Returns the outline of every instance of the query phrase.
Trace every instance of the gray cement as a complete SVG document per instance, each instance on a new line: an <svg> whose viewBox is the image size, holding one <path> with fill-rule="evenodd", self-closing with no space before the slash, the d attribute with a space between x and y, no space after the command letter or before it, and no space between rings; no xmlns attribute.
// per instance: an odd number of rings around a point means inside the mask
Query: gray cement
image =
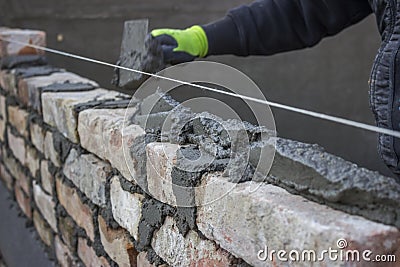
<svg viewBox="0 0 400 267"><path fill-rule="evenodd" d="M14 70L16 75L20 77L21 78L28 78L38 76L46 76L56 72L60 72L62 70L48 65L44 65L42 66L38 66L23 68L18 68Z"/></svg>
<svg viewBox="0 0 400 267"><path fill-rule="evenodd" d="M9 69L30 65L28 66L37 65L35 66L47 65L48 62L45 56L37 55L12 55L14 56L9 56L1 58L0 63L0 69Z"/></svg>
<svg viewBox="0 0 400 267"><path fill-rule="evenodd" d="M96 88L94 86L90 84L78 83L71 83L67 82L65 83L57 83L53 84L43 87L41 87L42 92L67 92L82 91L86 91L91 90Z"/></svg>
<svg viewBox="0 0 400 267"><path fill-rule="evenodd" d="M395 179L383 176L378 173L367 170L331 154L325 152L324 149L316 145L306 144L290 140L277 138L276 143L276 152L274 161L269 175L266 180L282 187L291 192L305 196L315 201L320 202L349 213L363 216L371 220L400 227L400 185Z"/></svg>

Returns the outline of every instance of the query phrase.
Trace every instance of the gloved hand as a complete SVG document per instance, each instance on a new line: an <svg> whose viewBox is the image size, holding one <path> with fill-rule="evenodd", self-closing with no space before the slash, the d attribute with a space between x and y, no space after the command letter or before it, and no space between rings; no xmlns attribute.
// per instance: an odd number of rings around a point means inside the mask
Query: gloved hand
<svg viewBox="0 0 400 267"><path fill-rule="evenodd" d="M164 59L164 63L169 64L176 64L184 62L192 61L197 57L206 57L208 50L208 44L207 37L202 27L196 25L191 27L184 30L172 29L156 29L150 32L151 35L158 43L162 48Z"/></svg>

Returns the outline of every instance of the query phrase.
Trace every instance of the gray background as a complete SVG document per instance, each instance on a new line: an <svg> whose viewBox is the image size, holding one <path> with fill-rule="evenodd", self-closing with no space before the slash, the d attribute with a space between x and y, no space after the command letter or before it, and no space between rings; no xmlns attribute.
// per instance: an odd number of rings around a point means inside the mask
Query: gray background
<svg viewBox="0 0 400 267"><path fill-rule="evenodd" d="M368 103L368 80L371 66L380 41L376 28L374 16L370 16L362 22L346 30L334 37L325 39L314 48L267 57L252 57L244 58L228 56L210 57L209 59L228 64L244 72L256 82L269 100L339 116L370 124L375 123ZM237 5L252 1L234 0L206 1L191 0L181 1L176 0L168 1L84 0L55 1L47 0L0 0L0 24L13 27L40 29L48 33L48 46L54 48L114 63L118 58L122 35L123 21L133 19L150 18L150 28L167 27L183 28L195 24L207 23L224 15L227 10ZM391 175L378 156L376 146L376 134L280 110L273 108L279 136L322 145L328 151L360 165L387 175ZM110 68L54 55L48 55L51 63L100 82L103 87L111 88L112 69ZM63 42L57 42L57 34L63 34Z"/></svg>

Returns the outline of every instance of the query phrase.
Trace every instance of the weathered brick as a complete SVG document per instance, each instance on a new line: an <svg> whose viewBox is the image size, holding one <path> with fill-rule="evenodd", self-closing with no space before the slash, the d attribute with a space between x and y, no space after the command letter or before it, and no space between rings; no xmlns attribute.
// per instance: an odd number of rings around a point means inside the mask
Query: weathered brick
<svg viewBox="0 0 400 267"><path fill-rule="evenodd" d="M45 221L37 211L34 211L33 214L33 219L34 225L41 239L47 246L51 247L53 243L54 236L51 229Z"/></svg>
<svg viewBox="0 0 400 267"><path fill-rule="evenodd" d="M22 44L19 44L7 41L8 40L15 40L22 43L31 44L39 46L46 46L46 36L45 32L41 31L24 29L5 29L0 32L0 37L4 40L0 40L0 57L4 57L14 55L27 55L44 54L44 51L42 50L26 46Z"/></svg>
<svg viewBox="0 0 400 267"><path fill-rule="evenodd" d="M6 120L4 119L0 119L0 141L4 142L5 140L6 124Z"/></svg>
<svg viewBox="0 0 400 267"><path fill-rule="evenodd" d="M63 172L67 178L68 178L94 203L105 208L106 204L106 187L107 177L111 174L112 168L108 163L102 161L98 158L91 154L87 154L79 155L75 149L72 149L66 160L63 168Z"/></svg>
<svg viewBox="0 0 400 267"><path fill-rule="evenodd" d="M26 163L26 152L24 139L20 137L18 137L13 134L12 133L10 129L8 129L7 134L8 138L8 142L9 146L15 157L22 165L25 165Z"/></svg>
<svg viewBox="0 0 400 267"><path fill-rule="evenodd" d="M2 141L4 142L6 126L7 117L6 110L6 97L2 95L0 95L0 141ZM1 76L1 72L0 75ZM1 78L0 79L1 81Z"/></svg>
<svg viewBox="0 0 400 267"><path fill-rule="evenodd" d="M44 218L51 227L55 233L56 231L57 233L57 221L55 211L55 204L51 196L47 194L41 189L40 185L33 181L32 186L33 186L33 190L34 198L36 205Z"/></svg>
<svg viewBox="0 0 400 267"><path fill-rule="evenodd" d="M138 253L134 247L133 243L130 241L128 233L122 228L116 229L112 229L108 227L104 219L100 215L98 219L100 236L104 249L113 261L114 261L120 266L136 266L136 259Z"/></svg>
<svg viewBox="0 0 400 267"><path fill-rule="evenodd" d="M28 146L26 149L26 168L27 166L30 172L33 177L36 177L36 174L39 169L40 165L39 156L35 148Z"/></svg>
<svg viewBox="0 0 400 267"><path fill-rule="evenodd" d="M235 259L224 251L220 249L212 242L208 240L203 240L195 231L191 230L184 237L179 231L174 221L171 217L167 217L164 223L159 230L154 233L152 241L152 246L156 253L166 262L172 266L232 266L232 260Z"/></svg>
<svg viewBox="0 0 400 267"><path fill-rule="evenodd" d="M20 175L16 177L15 176L16 181L15 184L19 186L24 191L27 196L30 196L30 179L25 173L21 172L19 173Z"/></svg>
<svg viewBox="0 0 400 267"><path fill-rule="evenodd" d="M15 185L15 196L18 204L21 209L26 216L31 219L32 217L32 211L30 203L30 199L23 191L18 185Z"/></svg>
<svg viewBox="0 0 400 267"><path fill-rule="evenodd" d="M49 171L49 161L45 160L42 160L40 165L41 181L43 189L48 193L48 194L53 195L52 189L53 187L54 182L54 178L52 174Z"/></svg>
<svg viewBox="0 0 400 267"><path fill-rule="evenodd" d="M92 247L91 247L87 245L87 241L83 238L79 238L78 243L78 255L79 257L85 265L87 267L106 267L110 266L105 257L98 257Z"/></svg>
<svg viewBox="0 0 400 267"><path fill-rule="evenodd" d="M20 79L18 83L18 93L22 102L32 108L37 112L42 113L41 100L42 87L45 87L53 84L64 83L69 82L67 83L75 84L80 83L93 85L94 87L98 87L98 84L90 80L73 73L62 71L64 72L58 72L45 76L39 76Z"/></svg>
<svg viewBox="0 0 400 267"><path fill-rule="evenodd" d="M60 167L61 166L61 162L59 154L55 149L53 139L53 133L49 131L47 131L45 135L44 142L44 152L45 158L51 160L51 161L56 167Z"/></svg>
<svg viewBox="0 0 400 267"><path fill-rule="evenodd" d="M147 258L147 252L140 252L137 257L137 266L144 267L155 267L158 265L153 264L151 264ZM167 265L166 264L162 264L157 266L160 267L167 267Z"/></svg>
<svg viewBox="0 0 400 267"><path fill-rule="evenodd" d="M64 216L59 216L58 219L58 223L60 234L60 236L62 240L72 251L75 249L76 245L76 237L75 224L73 220L68 216L62 217Z"/></svg>
<svg viewBox="0 0 400 267"><path fill-rule="evenodd" d="M0 176L1 178L4 182L8 190L11 191L13 187L13 179L10 174L6 169L4 165L0 163Z"/></svg>
<svg viewBox="0 0 400 267"><path fill-rule="evenodd" d="M110 190L110 194L112 209L113 216L116 221L123 227L128 230L131 235L137 240L138 236L138 228L139 222L141 218L142 207L142 203L143 195L135 193L133 194L122 189L118 177L113 177L111 183Z"/></svg>
<svg viewBox="0 0 400 267"><path fill-rule="evenodd" d="M131 147L136 144L144 141L145 131L139 126L133 125L129 125L127 118L137 110L136 106L128 109L105 109L85 110L79 113L79 117L78 130L82 147L95 154L101 158L109 161L114 168L118 169L123 176L130 181L136 180L142 164L137 163L146 159L141 159L137 153L131 155L129 152ZM90 131L90 135L86 134Z"/></svg>
<svg viewBox="0 0 400 267"><path fill-rule="evenodd" d="M15 72L15 70L0 70L0 87L12 95L17 95L17 80Z"/></svg>
<svg viewBox="0 0 400 267"><path fill-rule="evenodd" d="M58 236L55 236L54 243L55 252L57 260L61 267L66 267L77 266L77 262L73 255L66 245L62 242Z"/></svg>
<svg viewBox="0 0 400 267"><path fill-rule="evenodd" d="M93 215L90 207L83 203L78 194L77 190L70 187L64 183L60 179L56 179L56 189L59 201L68 213L74 220L78 226L82 227L86 232L86 233L93 242L94 239L94 226L92 216Z"/></svg>
<svg viewBox="0 0 400 267"><path fill-rule="evenodd" d="M6 115L6 97L2 95L0 95L0 116L4 118L8 117Z"/></svg>
<svg viewBox="0 0 400 267"><path fill-rule="evenodd" d="M200 231L208 238L217 242L220 246L238 257L255 266L265 266L266 262L260 261L256 254L267 245L269 249L278 250L282 249L303 251L312 249L319 252L330 247L335 248L338 239L345 238L349 244L349 248L363 250L368 249L378 254L391 254L398 249L400 240L400 231L393 227L369 221L361 217L347 214L307 200L300 196L291 194L281 188L269 184L249 182L238 184L229 183L220 173L205 175L203 182L203 187L197 193L199 203L205 203L197 208L197 225ZM341 261L327 262L327 266L343 266Z"/></svg>
<svg viewBox="0 0 400 267"><path fill-rule="evenodd" d="M28 136L27 125L29 113L26 111L22 109L17 106L8 106L7 111L8 109L8 120L10 124L14 126L17 131L23 136L26 137Z"/></svg>
<svg viewBox="0 0 400 267"><path fill-rule="evenodd" d="M24 190L28 190L26 189L29 188L28 180L25 174L22 170L16 159L11 155L4 149L3 150L3 160L4 164L7 168L12 177L17 180L23 180L19 182L24 189Z"/></svg>
<svg viewBox="0 0 400 267"><path fill-rule="evenodd" d="M77 129L78 123L77 114L74 108L77 104L82 104L93 100L112 99L117 98L119 94L118 92L102 89L93 90L84 92L70 92L48 93L42 93L42 102L43 118L46 123L57 128L62 134L74 143L79 143L79 137L77 133ZM58 107L64 107L61 109Z"/></svg>
<svg viewBox="0 0 400 267"><path fill-rule="evenodd" d="M44 152L44 132L41 126L35 123L31 123L30 126L30 131L31 141L34 146L42 153Z"/></svg>
<svg viewBox="0 0 400 267"><path fill-rule="evenodd" d="M150 143L146 146L147 162L147 180L149 193L155 198L163 203L167 203L171 205L176 206L176 198L174 194L173 187L171 172L173 167L176 162L176 153L179 149L179 145L175 144L167 143L156 143Z"/></svg>

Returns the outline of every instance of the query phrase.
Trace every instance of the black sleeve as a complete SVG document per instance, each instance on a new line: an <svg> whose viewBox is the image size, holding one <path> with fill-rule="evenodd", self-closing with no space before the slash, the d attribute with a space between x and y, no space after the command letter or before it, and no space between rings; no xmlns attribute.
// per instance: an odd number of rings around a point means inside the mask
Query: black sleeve
<svg viewBox="0 0 400 267"><path fill-rule="evenodd" d="M372 12L367 0L261 0L248 5L240 6L229 11L225 17L215 22L202 26L206 33L209 45L209 55L232 54L244 56L251 55L266 55L313 46L319 42L322 38L336 34L345 28L358 22Z"/></svg>

